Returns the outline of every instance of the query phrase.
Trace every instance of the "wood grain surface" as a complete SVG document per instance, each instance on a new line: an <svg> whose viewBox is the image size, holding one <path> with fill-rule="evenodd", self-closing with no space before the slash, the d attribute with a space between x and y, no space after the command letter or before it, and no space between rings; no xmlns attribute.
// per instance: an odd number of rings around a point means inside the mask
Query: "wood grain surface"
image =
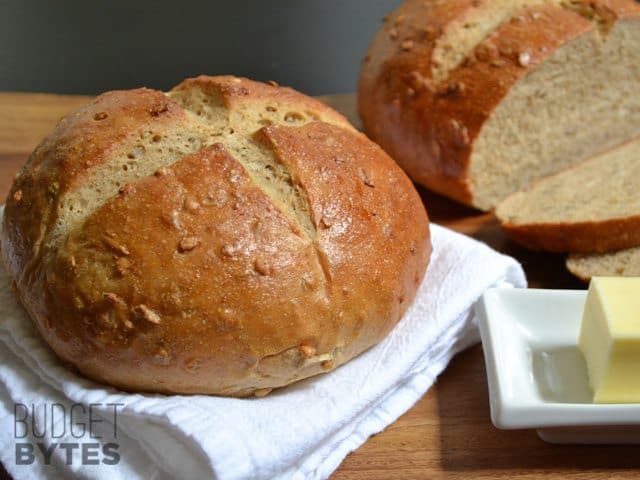
<svg viewBox="0 0 640 480"><path fill-rule="evenodd" d="M475 346L459 355L439 378L435 386L409 411L383 432L371 438L359 449L348 456L332 478L338 480L436 479L443 478L463 479L540 478L602 479L607 478L640 479L640 448L631 446L556 446L543 443L532 430L504 431L495 429L490 422L487 385L481 347ZM87 101L90 97L34 94L0 93L0 203L3 203L14 175L27 158L30 152L65 114ZM492 214L485 214L456 204L440 196L420 190L432 221L474 237L501 251L514 256L523 264L532 288L586 288L565 271L563 256L525 251L505 238ZM347 115L354 123L358 124L353 95L340 95L321 98ZM8 478L5 472L0 472L0 478Z"/></svg>

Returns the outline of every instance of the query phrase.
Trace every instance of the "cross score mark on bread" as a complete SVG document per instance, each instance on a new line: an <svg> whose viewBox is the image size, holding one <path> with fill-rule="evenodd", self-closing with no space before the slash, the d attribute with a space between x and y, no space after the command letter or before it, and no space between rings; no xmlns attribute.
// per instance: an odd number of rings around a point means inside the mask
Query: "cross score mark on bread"
<svg viewBox="0 0 640 480"><path fill-rule="evenodd" d="M89 377L129 390L233 395L266 394L269 390L336 367L380 341L399 320L414 296L429 258L428 221L419 198L408 179L379 147L354 130L343 117L320 103L294 91L231 77L201 77L185 81L167 94L147 89L108 93L63 120L53 133L37 148L14 184L6 209L2 239L3 254L23 302L53 350Z"/></svg>
<svg viewBox="0 0 640 480"><path fill-rule="evenodd" d="M572 11L590 21L595 22L601 34L606 35L617 17L614 11L606 4L589 1L575 0L493 0L470 2L473 8L463 10L461 14L453 19L443 30L442 35L437 38L432 55L432 76L435 86L444 83L452 72L471 56L479 45L488 37L499 29L505 23L515 18L519 21L526 21L525 17L518 18L529 10L536 7L555 6ZM530 54L525 49L520 52L510 52L517 54L518 63L525 67L530 63ZM532 9L532 17L541 16L541 12L537 13Z"/></svg>

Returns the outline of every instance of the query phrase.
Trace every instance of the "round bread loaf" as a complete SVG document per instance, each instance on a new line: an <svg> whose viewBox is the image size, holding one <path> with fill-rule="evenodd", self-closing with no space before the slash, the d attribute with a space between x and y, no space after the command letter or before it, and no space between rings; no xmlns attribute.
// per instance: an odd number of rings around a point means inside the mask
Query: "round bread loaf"
<svg viewBox="0 0 640 480"><path fill-rule="evenodd" d="M167 93L146 89L108 92L65 118L35 150L15 181L6 204L1 241L3 255L21 300L47 342L59 356L88 377L126 390L239 396L267 394L271 389L335 368L379 342L404 315L423 277L431 251L427 214L411 182L389 156L329 107L293 90L239 78L203 76L185 81Z"/></svg>

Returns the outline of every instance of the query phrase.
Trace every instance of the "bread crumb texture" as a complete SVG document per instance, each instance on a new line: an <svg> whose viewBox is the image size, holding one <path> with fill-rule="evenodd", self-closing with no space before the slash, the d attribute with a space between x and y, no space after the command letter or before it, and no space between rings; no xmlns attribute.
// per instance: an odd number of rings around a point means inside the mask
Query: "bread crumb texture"
<svg viewBox="0 0 640 480"><path fill-rule="evenodd" d="M402 317L423 277L431 250L426 212L409 179L383 151L327 106L291 89L235 77L200 77L185 81L167 93L147 89L107 92L69 116L37 147L15 181L6 208L1 249L23 303L52 349L90 378L127 390L173 393L206 393L238 396L265 395L275 388L335 368L380 341Z"/></svg>
<svg viewBox="0 0 640 480"><path fill-rule="evenodd" d="M633 248L599 254L574 254L569 256L566 263L569 271L584 281L588 281L595 276L619 276L640 277L640 247Z"/></svg>
<svg viewBox="0 0 640 480"><path fill-rule="evenodd" d="M543 179L523 190L510 195L496 208L496 214L506 232L516 240L532 248L552 251L581 253L613 251L640 245L640 193L638 189L638 179L640 175L640 140L635 140L579 164L565 171Z"/></svg>
<svg viewBox="0 0 640 480"><path fill-rule="evenodd" d="M431 189L484 210L494 209L506 196L543 177L551 175L640 135L640 45L640 4L630 0L407 0L387 18L373 41L362 65L359 90L359 109L367 133L395 158L414 180Z"/></svg>

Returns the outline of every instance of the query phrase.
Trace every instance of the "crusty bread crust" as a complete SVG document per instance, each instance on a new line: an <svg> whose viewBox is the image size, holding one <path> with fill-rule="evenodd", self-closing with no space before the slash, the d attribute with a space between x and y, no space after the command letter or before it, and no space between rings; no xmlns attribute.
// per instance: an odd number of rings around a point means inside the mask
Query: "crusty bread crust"
<svg viewBox="0 0 640 480"><path fill-rule="evenodd" d="M168 94L147 89L106 93L62 121L55 131L36 149L14 183L7 201L1 238L3 254L22 301L45 339L59 356L87 376L125 390L176 393L203 393L238 396L259 395L306 377L333 369L380 341L404 315L423 277L431 250L427 214L411 182L387 155L330 108L293 90L232 77L202 77L185 81Z"/></svg>
<svg viewBox="0 0 640 480"><path fill-rule="evenodd" d="M489 37L483 38L460 64L442 65L443 60L456 57L446 53L457 48L456 40L465 40L465 29L475 29L474 16L477 9L491 6L493 0L455 0L435 1L407 0L388 18L374 39L362 66L359 87L359 110L367 134L384 148L408 173L416 182L463 203L485 209L496 206L479 202L474 196L473 185L468 174L475 143L488 119L517 83L553 54L557 49L580 36L606 26L606 22L640 16L640 6L631 0L602 0L594 2L522 1L502 2L506 7L521 3L522 9L495 28Z"/></svg>
<svg viewBox="0 0 640 480"><path fill-rule="evenodd" d="M552 252L591 253L604 253L640 245L640 214L622 219L615 219L593 222L566 222L518 225L503 223L502 228L507 235L520 244L534 250L542 250Z"/></svg>

